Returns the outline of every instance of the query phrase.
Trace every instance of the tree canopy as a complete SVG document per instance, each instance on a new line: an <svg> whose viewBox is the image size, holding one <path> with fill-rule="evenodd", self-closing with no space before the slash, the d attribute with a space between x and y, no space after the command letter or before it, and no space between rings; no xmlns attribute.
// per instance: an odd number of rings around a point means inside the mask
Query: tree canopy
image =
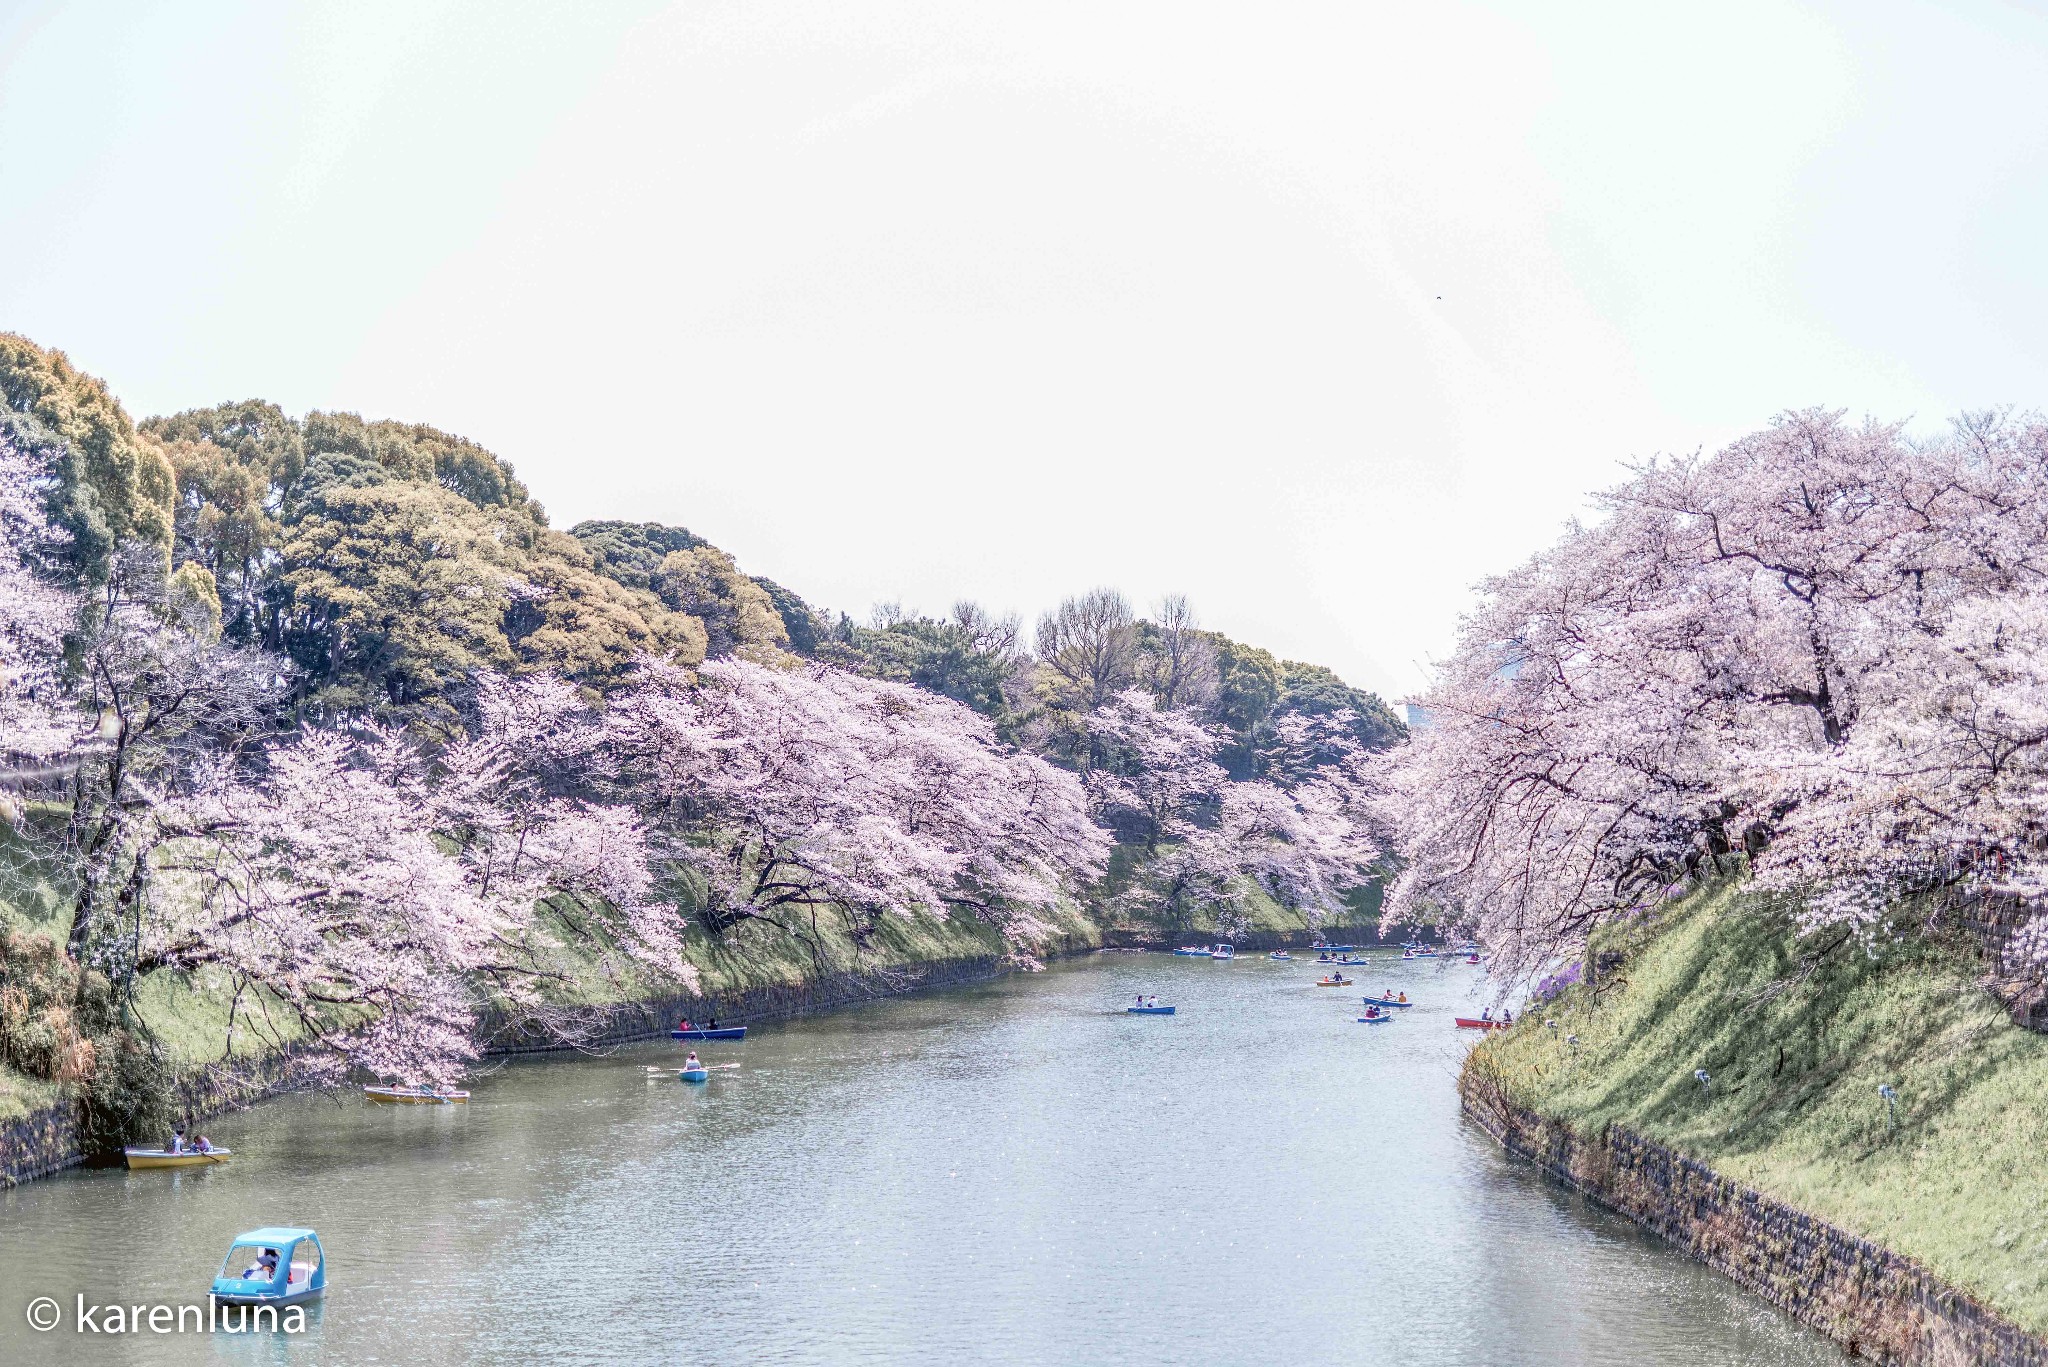
<svg viewBox="0 0 2048 1367"><path fill-rule="evenodd" d="M69 537L66 555L89 582L102 582L110 575L116 547L133 542L170 550L176 485L171 463L155 444L139 434L127 414L101 381L76 369L62 352L44 349L18 334L0 333L0 404L10 418L15 441L48 448L55 457L56 480L51 490L53 520Z"/></svg>

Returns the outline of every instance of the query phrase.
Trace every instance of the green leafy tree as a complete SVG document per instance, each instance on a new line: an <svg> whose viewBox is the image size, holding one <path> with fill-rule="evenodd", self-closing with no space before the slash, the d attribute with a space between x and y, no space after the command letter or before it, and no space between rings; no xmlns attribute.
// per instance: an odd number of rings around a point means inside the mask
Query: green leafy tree
<svg viewBox="0 0 2048 1367"><path fill-rule="evenodd" d="M436 485L384 480L366 487L339 481L315 494L286 537L275 586L279 640L305 675L312 700L324 710L351 716L391 708L447 710L451 693L480 671L509 672L518 660L504 629L517 565L495 519Z"/></svg>
<svg viewBox="0 0 2048 1367"><path fill-rule="evenodd" d="M52 518L71 536L65 555L84 579L97 585L108 580L117 548L132 542L152 546L167 554L172 542L175 478L169 461L154 443L143 438L103 382L76 369L62 352L44 349L18 334L0 332L0 407L33 423L22 435L58 445L57 486L52 495Z"/></svg>
<svg viewBox="0 0 2048 1367"><path fill-rule="evenodd" d="M1347 713L1352 738L1367 749L1381 749L1406 737L1406 727L1376 694L1347 685L1336 673L1326 667L1294 661L1283 661L1280 665L1281 692L1274 710L1278 713L1296 712L1317 716L1333 716Z"/></svg>
<svg viewBox="0 0 2048 1367"><path fill-rule="evenodd" d="M781 617L788 637L790 651L807 657L815 657L832 629L826 618L794 592L767 578L755 576L754 581L767 595Z"/></svg>
<svg viewBox="0 0 2048 1367"><path fill-rule="evenodd" d="M673 552L693 550L708 543L685 529L656 523L633 523L617 521L584 521L568 532L586 547L597 570L631 588L650 590L665 558Z"/></svg>
<svg viewBox="0 0 2048 1367"><path fill-rule="evenodd" d="M999 733L1010 739L1019 718L1018 702L1028 684L1028 663L1020 647L1021 624L1015 616L997 617L972 601L961 601L946 620L882 609L875 627L847 624L846 639L858 661L852 666L871 677L906 682L961 702L995 722Z"/></svg>
<svg viewBox="0 0 2048 1367"><path fill-rule="evenodd" d="M284 525L281 520L283 493L304 471L304 444L298 425L274 405L252 400L150 419L139 429L158 444L175 470L177 485L174 556L178 563L202 566L219 586L224 630L231 640L253 640L260 634L264 590L275 567Z"/></svg>
<svg viewBox="0 0 2048 1367"><path fill-rule="evenodd" d="M352 471L367 463L376 464L390 477L407 482L436 484L481 509L501 508L524 516L535 525L546 526L545 514L513 472L510 465L479 444L432 427L388 420L366 421L353 413L309 412L303 426L307 459L348 457Z"/></svg>
<svg viewBox="0 0 2048 1367"><path fill-rule="evenodd" d="M722 657L745 651L780 651L789 644L788 631L770 596L750 578L741 573L730 555L709 545L667 553L652 578L652 588L670 610L700 619L708 636L707 652L710 657Z"/></svg>

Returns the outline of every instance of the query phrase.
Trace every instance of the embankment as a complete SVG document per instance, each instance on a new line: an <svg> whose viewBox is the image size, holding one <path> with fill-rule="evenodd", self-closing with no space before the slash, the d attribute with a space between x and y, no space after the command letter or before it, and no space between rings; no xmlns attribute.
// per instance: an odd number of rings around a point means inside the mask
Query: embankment
<svg viewBox="0 0 2048 1367"><path fill-rule="evenodd" d="M1705 890L1600 946L1621 963L1600 982L1527 1009L1516 1029L1487 1039L1469 1055L1460 1083L1466 1113L1502 1143L1868 1357L1908 1362L2048 1365L2048 1195L2039 1179L2039 1157L2048 1145L2048 1040L2015 1025L1967 936L1796 934L1790 909L1728 884Z"/></svg>
<svg viewBox="0 0 2048 1367"><path fill-rule="evenodd" d="M805 945L779 932L740 936L727 942L698 941L691 952L700 974L698 991L679 994L624 977L609 978L588 963L568 964L579 990L550 1011L546 1024L487 1008L480 1018L477 1040L485 1055L510 1055L604 1047L662 1037L680 1017L755 1024L907 993L986 981L1012 970L1017 962L988 927L965 919L889 918L858 948L837 930L825 932L816 945ZM177 1110L194 1121L308 1086L289 1048L242 1047L224 1059L200 1054L201 1047L219 1048L221 1003L204 991L184 991L150 1002L159 1035L189 1051L179 1060ZM0 1189L86 1162L76 1099L60 1095L31 1103L0 1119ZM1108 942L1122 946L1163 947L1172 939L1129 927L1104 927L1072 908L1035 948L1042 958L1090 952ZM1248 951L1309 944L1313 935L1298 919L1290 926L1275 907L1272 916L1238 942ZM1377 935L1376 927L1331 927L1349 937Z"/></svg>

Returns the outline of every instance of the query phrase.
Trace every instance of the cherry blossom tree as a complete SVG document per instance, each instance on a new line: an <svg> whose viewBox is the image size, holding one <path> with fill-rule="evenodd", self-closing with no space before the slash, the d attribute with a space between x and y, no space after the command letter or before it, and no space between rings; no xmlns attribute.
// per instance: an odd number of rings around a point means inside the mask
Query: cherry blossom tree
<svg viewBox="0 0 2048 1367"><path fill-rule="evenodd" d="M305 1048L334 1077L353 1067L411 1083L446 1084L476 1055L471 1031L482 999L545 1015L551 938L536 909L567 899L577 908L581 944L618 944L643 962L686 983L694 979L671 928L652 902L645 833L631 812L547 791L547 764L590 752L598 729L566 684L542 679L480 681L482 719L473 734L434 753L404 733L371 729L359 737L311 731L242 765L216 757L197 773L189 794L157 805L148 813L146 907L129 973L212 970L227 975L249 1026Z"/></svg>
<svg viewBox="0 0 2048 1367"><path fill-rule="evenodd" d="M1110 842L1089 819L1084 794L1073 776L999 743L987 721L964 706L910 686L864 678L822 666L785 670L732 658L707 663L695 675L666 663L645 662L634 687L613 701L604 721L622 792L632 794L670 859L702 880L705 924L718 932L741 920L766 920L805 937L817 953L817 913L831 907L845 914L859 936L882 914L963 909L994 924L1013 944L1027 944L1044 929L1039 916L1063 896L1099 878Z"/></svg>
<svg viewBox="0 0 2048 1367"><path fill-rule="evenodd" d="M1248 930L1247 898L1254 887L1305 913L1313 926L1342 909L1344 894L1370 879L1379 848L1367 833L1373 789L1364 754L1339 719L1292 716L1280 723L1279 744L1298 756L1302 780L1291 789L1261 781L1232 782L1214 757L1227 739L1182 711L1162 707L1144 690L1130 689L1115 695L1088 717L1092 740L1102 762L1085 776L1097 816L1148 853L1122 896L1126 904L1178 933L1206 909L1226 939Z"/></svg>
<svg viewBox="0 0 2048 1367"><path fill-rule="evenodd" d="M80 605L77 596L59 587L45 560L64 538L47 518L46 501L53 474L49 455L8 422L0 421L0 783L5 785L10 814L19 810L10 790L51 770L53 762L83 740L78 714L62 693L62 637L77 624Z"/></svg>
<svg viewBox="0 0 2048 1367"><path fill-rule="evenodd" d="M1910 441L1898 427L1796 413L1716 454L1648 463L1606 498L1607 518L1568 535L1517 573L1489 583L1423 701L1436 723L1384 762L1381 810L1405 863L1390 903L1399 914L1437 914L1478 931L1508 970L1533 971L1580 943L1591 925L1644 906L1689 879L1749 862L1765 885L1802 893L1809 923L1867 923L1903 894L2033 893L2041 818L2038 641L2048 551L2048 429L2037 419L1970 416L1942 441Z"/></svg>

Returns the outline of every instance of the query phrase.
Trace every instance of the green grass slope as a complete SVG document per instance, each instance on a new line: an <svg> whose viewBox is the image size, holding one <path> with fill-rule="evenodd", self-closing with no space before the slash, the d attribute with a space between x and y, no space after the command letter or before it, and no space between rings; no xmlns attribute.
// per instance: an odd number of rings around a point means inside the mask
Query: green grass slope
<svg viewBox="0 0 2048 1367"><path fill-rule="evenodd" d="M1474 1064L1495 1069L1514 1100L1589 1134L1616 1122L1707 1163L1728 1177L1919 1261L2036 1332L2048 1331L2048 1184L2041 1179L2048 1148L2048 1038L2016 1028L1977 980L1982 968L1960 948L1880 935L1873 948L1836 930L1798 937L1784 908L1725 884L1671 906L1652 924L1613 937L1628 958L1594 993L1582 987L1527 1013L1522 1026L1479 1046ZM1897 1088L1897 1123L1890 1122L1879 1085ZM1702 1067L1712 1076L1710 1096L1694 1076Z"/></svg>

